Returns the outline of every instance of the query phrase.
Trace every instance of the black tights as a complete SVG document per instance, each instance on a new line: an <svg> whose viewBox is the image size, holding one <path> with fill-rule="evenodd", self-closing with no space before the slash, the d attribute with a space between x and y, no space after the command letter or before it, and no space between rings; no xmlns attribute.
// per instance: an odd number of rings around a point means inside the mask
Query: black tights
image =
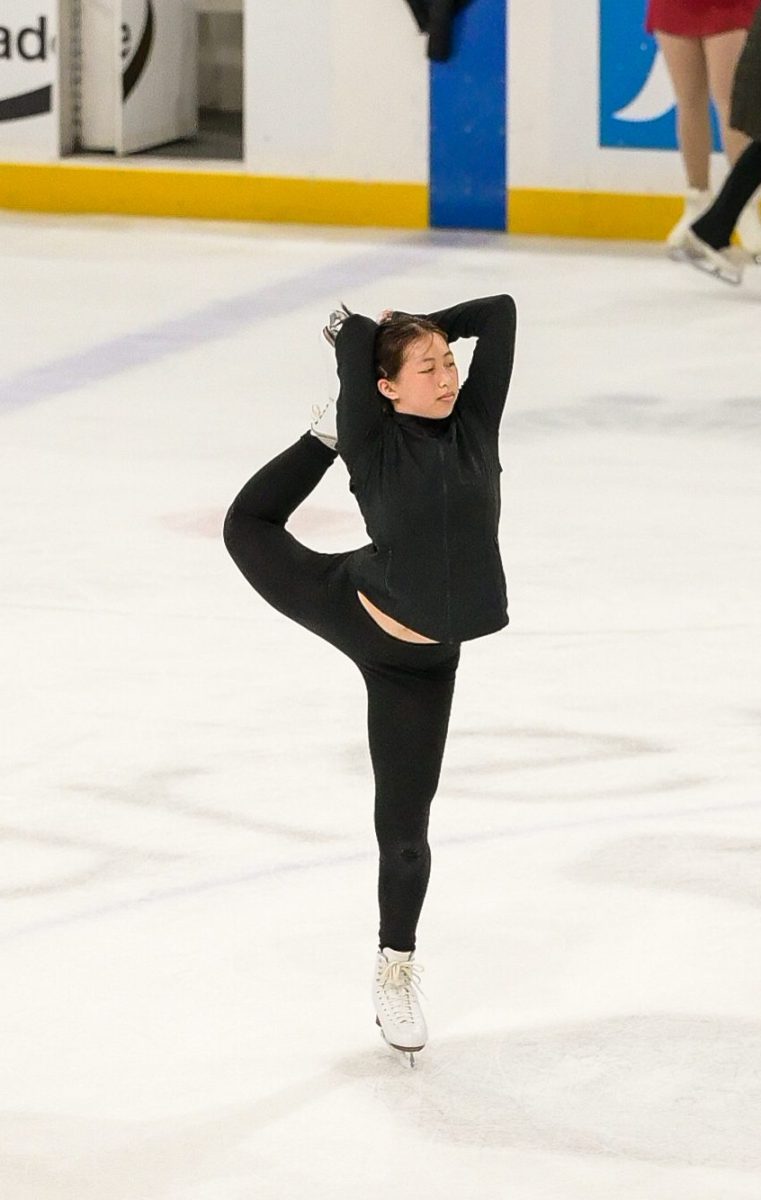
<svg viewBox="0 0 761 1200"><path fill-rule="evenodd" d="M315 488L337 455L309 433L257 472L235 499L225 519L224 536L228 550L247 580L271 606L331 643L357 664L367 686L369 747L375 780L375 827L380 853L379 885L380 945L404 951L414 949L416 929L430 874L430 851L427 836L430 807L438 785L459 656L459 645L406 643L384 632L362 607L349 576L348 563L355 550L338 554L317 553L301 544L284 527L289 516Z"/></svg>
<svg viewBox="0 0 761 1200"><path fill-rule="evenodd" d="M711 206L691 227L699 238L717 250L729 246L733 230L742 211L761 183L761 141L753 141L748 145L731 170L720 192Z"/></svg>

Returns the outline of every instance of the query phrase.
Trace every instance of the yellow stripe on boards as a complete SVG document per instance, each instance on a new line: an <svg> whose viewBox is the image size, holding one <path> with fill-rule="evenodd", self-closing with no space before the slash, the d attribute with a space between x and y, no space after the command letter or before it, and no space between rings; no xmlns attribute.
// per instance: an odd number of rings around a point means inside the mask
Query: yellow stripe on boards
<svg viewBox="0 0 761 1200"><path fill-rule="evenodd" d="M0 163L0 209L58 213L97 213L230 220L420 229L428 228L429 192L425 184L369 182L253 176L241 171L177 170L163 166L148 168L126 165L63 163L50 164ZM507 197L510 233L583 238L662 241L682 213L682 197L514 188Z"/></svg>
<svg viewBox="0 0 761 1200"><path fill-rule="evenodd" d="M509 231L513 233L603 239L662 241L683 212L683 201L680 197L657 195L650 196L592 192L582 192L516 188L510 190L508 202Z"/></svg>
<svg viewBox="0 0 761 1200"><path fill-rule="evenodd" d="M89 213L181 217L199 219L288 222L330 225L389 227L422 229L428 226L428 188L423 184L387 183L259 177L240 172L223 172L68 164L37 165L0 163L0 208L22 211L61 213Z"/></svg>

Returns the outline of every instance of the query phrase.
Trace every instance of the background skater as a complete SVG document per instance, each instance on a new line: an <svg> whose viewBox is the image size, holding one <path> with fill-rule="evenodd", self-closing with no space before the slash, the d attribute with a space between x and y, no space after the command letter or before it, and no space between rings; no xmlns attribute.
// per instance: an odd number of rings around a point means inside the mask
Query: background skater
<svg viewBox="0 0 761 1200"><path fill-rule="evenodd" d="M731 168L747 146L747 137L730 122L730 102L735 69L759 0L648 0L645 28L654 35L663 54L676 96L678 140L687 182L683 215L667 236L667 246L676 256L683 250L689 227L711 203L709 174L712 142L710 100L714 101L719 121L722 143ZM741 216L739 230L744 249L752 254L761 252L761 224L757 210L749 205Z"/></svg>
<svg viewBox="0 0 761 1200"><path fill-rule="evenodd" d="M716 200L690 228L685 244L685 257L694 265L730 283L741 283L745 257L732 255L730 245L733 233L749 202L761 185L761 6L759 6L738 64L732 94L731 125L753 139L732 168ZM761 243L757 253L748 256L761 266Z"/></svg>

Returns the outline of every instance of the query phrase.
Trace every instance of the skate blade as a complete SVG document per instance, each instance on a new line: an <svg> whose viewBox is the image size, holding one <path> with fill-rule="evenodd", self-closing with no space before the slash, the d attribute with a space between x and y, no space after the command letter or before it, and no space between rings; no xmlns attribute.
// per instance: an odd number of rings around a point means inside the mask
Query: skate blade
<svg viewBox="0 0 761 1200"><path fill-rule="evenodd" d="M376 1024L383 1040L386 1044L390 1048L409 1058L409 1064L413 1069L416 1065L414 1055L424 1049L424 1045L411 1047L405 1046L400 1046L390 1042L382 1028L381 1023L376 1016Z"/></svg>
<svg viewBox="0 0 761 1200"><path fill-rule="evenodd" d="M730 286L739 286L742 281L742 274L723 270L709 260L704 259L687 255L685 260L696 269Z"/></svg>

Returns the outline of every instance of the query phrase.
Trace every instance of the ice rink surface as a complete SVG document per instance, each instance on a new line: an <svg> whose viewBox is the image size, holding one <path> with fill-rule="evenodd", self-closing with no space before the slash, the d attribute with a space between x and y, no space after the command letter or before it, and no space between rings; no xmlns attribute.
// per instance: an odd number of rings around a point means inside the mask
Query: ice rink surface
<svg viewBox="0 0 761 1200"><path fill-rule="evenodd" d="M384 1200L393 1195L425 1200L757 1200L761 1192L761 828L760 764L761 268L735 290L665 260L661 249L446 233L402 234L4 215L0 220L0 376L2 687L0 1174L2 1200ZM377 929L371 783L360 674L334 650L268 609L241 579L219 539L224 511L246 477L301 434L325 385L318 331L337 300L373 315L386 306L421 311L508 290L520 310L516 369L502 430L503 550L510 594L511 628L464 647L441 787L432 812L433 876L418 936L431 1040L413 1072L379 1040L368 996ZM318 549L344 549L367 540L340 462L292 522L293 532Z"/></svg>

